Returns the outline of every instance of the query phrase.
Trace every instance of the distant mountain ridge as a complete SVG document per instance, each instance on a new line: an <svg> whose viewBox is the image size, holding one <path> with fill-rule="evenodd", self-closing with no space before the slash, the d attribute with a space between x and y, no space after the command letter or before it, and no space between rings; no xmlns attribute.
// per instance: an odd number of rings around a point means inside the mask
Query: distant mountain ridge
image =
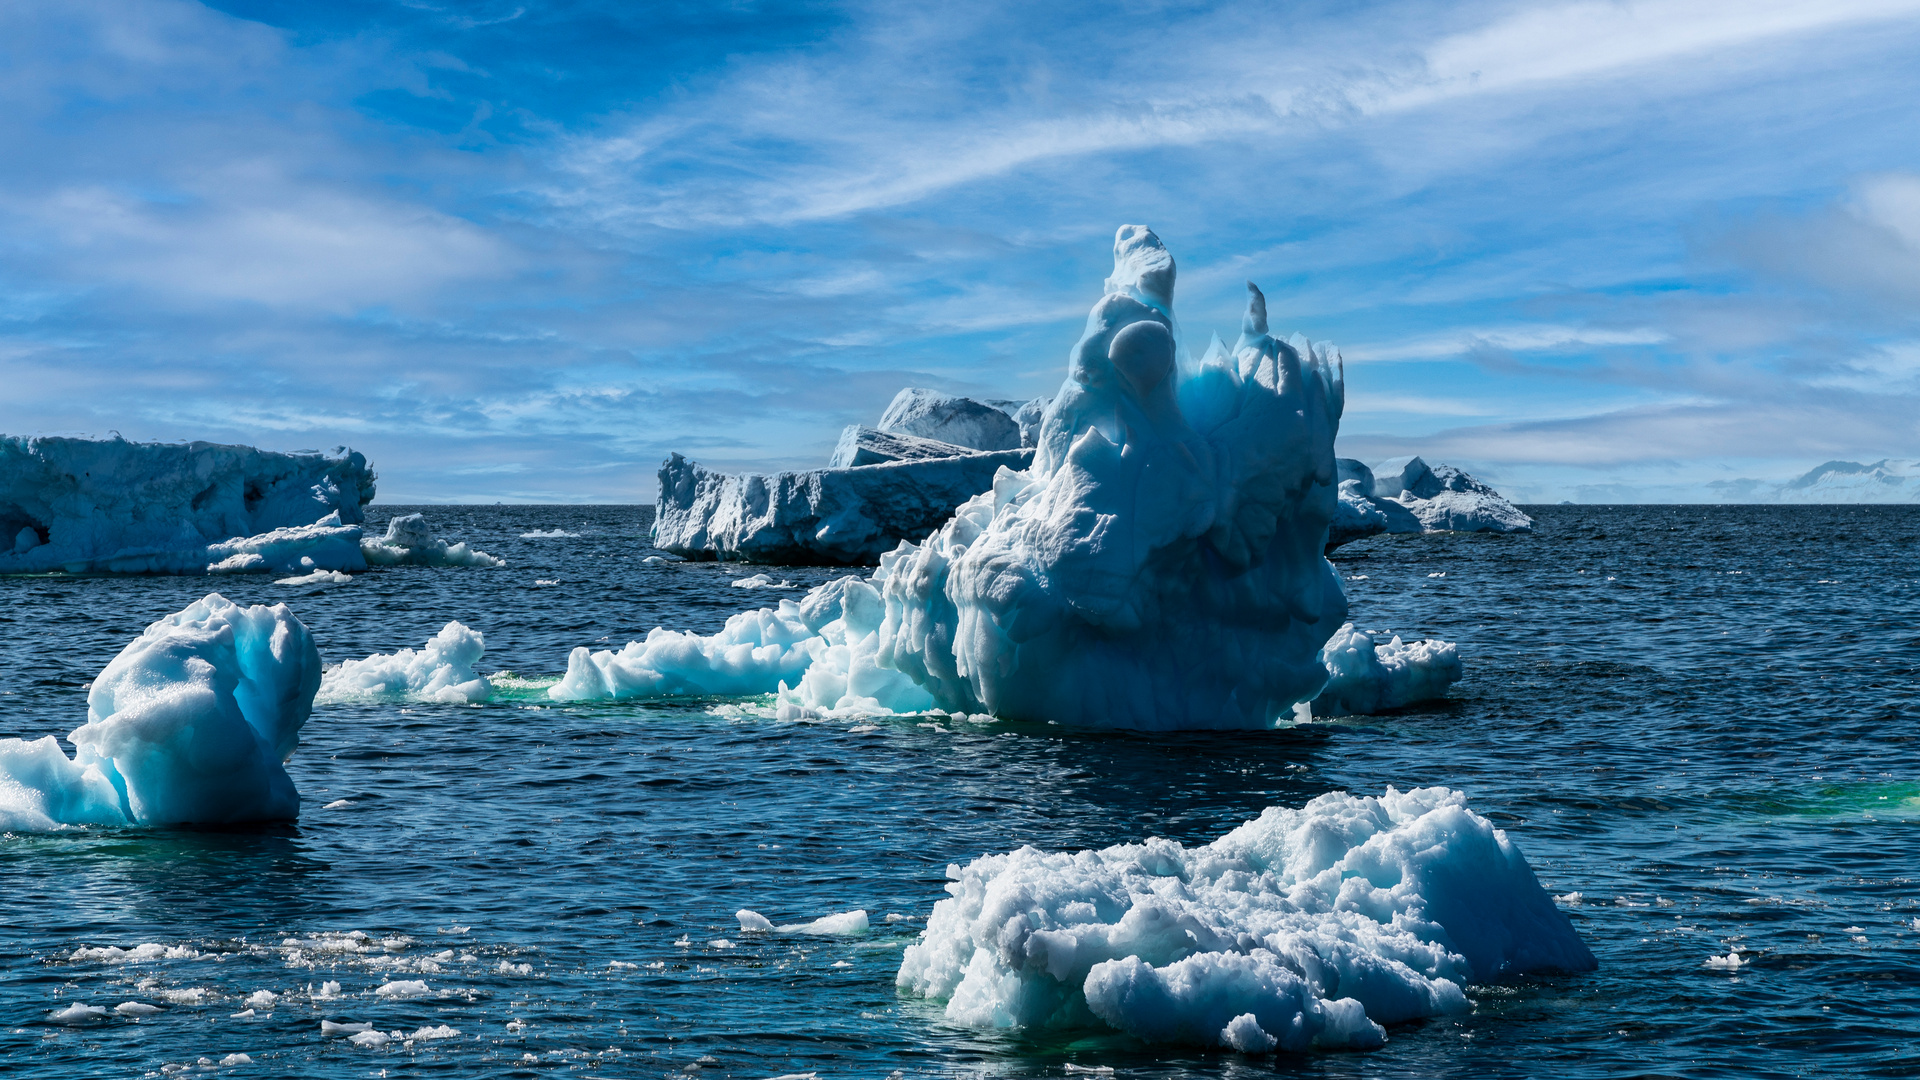
<svg viewBox="0 0 1920 1080"><path fill-rule="evenodd" d="M1793 479L1779 483L1750 479L1716 481L1706 485L1727 502L1798 503L1920 503L1920 460L1889 458L1870 463L1834 460L1826 462Z"/></svg>

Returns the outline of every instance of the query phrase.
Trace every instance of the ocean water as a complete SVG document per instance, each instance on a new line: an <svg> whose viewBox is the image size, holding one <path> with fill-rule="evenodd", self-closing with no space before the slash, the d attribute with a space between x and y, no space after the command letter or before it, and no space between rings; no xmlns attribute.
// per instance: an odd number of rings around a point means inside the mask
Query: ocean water
<svg viewBox="0 0 1920 1080"><path fill-rule="evenodd" d="M289 768L306 801L298 825L218 831L93 831L0 839L0 1065L8 1077L188 1075L393 1076L1055 1077L1111 1068L1114 1076L1659 1077L1920 1076L1920 507L1559 507L1534 507L1535 535L1378 537L1336 556L1360 626L1459 641L1468 674L1445 704L1262 733L1138 735L881 720L874 730L715 716L710 703L549 705L528 692L482 706L322 706ZM1204 843L1272 805L1298 805L1328 790L1455 786L1514 839L1600 960L1599 971L1472 988L1473 1014L1395 1027L1378 1052L1269 1057L1149 1047L1093 1031L1033 1038L948 1026L937 1007L896 995L892 977L956 862L1026 844L1068 850L1159 836ZM312 629L328 662L419 645L450 618L486 633L489 669L552 678L575 644L618 645L657 625L708 632L769 595L729 584L764 567L643 565L650 511L629 507L424 507L441 531L509 560L505 570L381 570L334 587L277 587L265 579L0 578L0 735L64 734L84 720L86 683L143 626L215 588L239 602L286 602ZM784 924L864 908L874 929L849 939L741 935L732 912L744 906ZM322 1021L459 1034L363 1048L322 1032ZM49 1020L69 1005L158 1007L161 1011L73 1026ZM375 996L386 980L422 982L422 997ZM792 567L771 572L805 587L835 572Z"/></svg>

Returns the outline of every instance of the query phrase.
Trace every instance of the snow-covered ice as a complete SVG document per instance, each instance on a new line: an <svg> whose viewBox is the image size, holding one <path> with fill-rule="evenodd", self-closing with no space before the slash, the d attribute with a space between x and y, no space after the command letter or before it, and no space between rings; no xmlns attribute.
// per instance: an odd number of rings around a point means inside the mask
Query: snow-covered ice
<svg viewBox="0 0 1920 1080"><path fill-rule="evenodd" d="M436 535L423 514L415 513L392 518L383 537L364 539L360 545L367 564L383 565L502 567L505 561L473 549L463 542L451 543Z"/></svg>
<svg viewBox="0 0 1920 1080"><path fill-rule="evenodd" d="M979 451L1016 450L1022 446L1020 425L1008 412L993 405L924 388L904 388L892 400L875 427L881 432L933 440Z"/></svg>
<svg viewBox="0 0 1920 1080"><path fill-rule="evenodd" d="M352 451L277 453L248 447L201 442L170 444L55 437L29 439L0 436L0 573L74 572L149 573L199 573L237 551L209 555L209 546L332 518L332 525L350 528L362 520L362 508L374 496L374 478L363 456ZM308 552L319 566L339 571L358 567L329 561L337 546L323 544ZM271 569L293 570L284 560Z"/></svg>
<svg viewBox="0 0 1920 1080"><path fill-rule="evenodd" d="M1300 809L1272 808L1209 845L1191 848L1163 839L1068 854L1025 848L948 868L950 898L937 903L918 942L905 951L896 981L903 990L944 1002L948 1021L979 1027L1041 1029L1110 1027L1150 1041L1214 1045L1245 1051L1371 1048L1386 1041L1384 1025L1468 1010L1464 986L1526 972L1591 970L1596 962L1504 833L1467 808L1462 794L1437 787L1401 793L1390 788L1381 797L1325 794Z"/></svg>
<svg viewBox="0 0 1920 1080"><path fill-rule="evenodd" d="M926 460L967 455L978 452L969 447L916 436L887 432L859 425L849 425L843 432L828 463L829 469L848 468L899 461Z"/></svg>
<svg viewBox="0 0 1920 1080"><path fill-rule="evenodd" d="M1839 460L1825 462L1792 479L1776 483L1756 479L1716 480L1705 485L1724 501L1748 503L1920 503L1920 459L1883 459L1868 463Z"/></svg>
<svg viewBox="0 0 1920 1080"><path fill-rule="evenodd" d="M1329 672L1329 682L1311 704L1315 716L1330 716L1377 713L1444 697L1449 686L1462 676L1462 666L1455 644L1431 639L1404 643L1397 634L1384 644L1349 623L1339 629L1322 649L1322 660Z"/></svg>
<svg viewBox="0 0 1920 1080"><path fill-rule="evenodd" d="M69 760L51 735L35 741L0 739L0 829L42 831L65 825L146 825L291 820L297 816L300 799L282 764L294 752L320 682L322 665L308 629L283 605L241 607L215 593L151 625L100 672L88 695L88 721L68 735L76 754Z"/></svg>
<svg viewBox="0 0 1920 1080"><path fill-rule="evenodd" d="M730 696L766 693L784 681L797 682L824 644L795 601L783 599L777 607L731 615L722 631L709 637L655 628L644 641L628 643L622 650L594 652L585 647L575 648L569 658L566 676L547 691L552 699L563 700L680 696Z"/></svg>
<svg viewBox="0 0 1920 1080"><path fill-rule="evenodd" d="M419 650L403 648L392 654L374 654L363 659L347 661L324 672L316 701L321 702L380 701L412 701L459 704L489 701L494 690L489 680L474 669L485 653L484 635L452 620Z"/></svg>
<svg viewBox="0 0 1920 1080"><path fill-rule="evenodd" d="M745 578L733 580L731 584L733 588L753 589L757 588L774 589L789 589L797 587L789 580L783 580L776 581L770 576L764 573L760 573Z"/></svg>

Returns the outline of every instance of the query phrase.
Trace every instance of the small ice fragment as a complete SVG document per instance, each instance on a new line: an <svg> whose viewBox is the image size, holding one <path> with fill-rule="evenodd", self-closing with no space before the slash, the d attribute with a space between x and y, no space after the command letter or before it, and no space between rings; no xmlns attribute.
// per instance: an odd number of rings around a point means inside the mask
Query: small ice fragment
<svg viewBox="0 0 1920 1080"><path fill-rule="evenodd" d="M1066 1074L1111 1075L1116 1071L1110 1066L1083 1066L1072 1063L1064 1063L1063 1070Z"/></svg>
<svg viewBox="0 0 1920 1080"><path fill-rule="evenodd" d="M496 970L499 974L514 975L529 975L533 971L530 963L516 964L502 959L497 966Z"/></svg>
<svg viewBox="0 0 1920 1080"><path fill-rule="evenodd" d="M307 574L277 579L273 584L292 586L347 583L353 580L349 574L325 569L317 569Z"/></svg>
<svg viewBox="0 0 1920 1080"><path fill-rule="evenodd" d="M382 1046L391 1041L391 1037L385 1033L375 1030L364 1030L350 1036L349 1041L356 1046L365 1047L377 1047Z"/></svg>
<svg viewBox="0 0 1920 1080"><path fill-rule="evenodd" d="M323 1035L339 1036L350 1035L371 1030L374 1026L368 1022L354 1022L338 1023L330 1021L322 1020L321 1029Z"/></svg>
<svg viewBox="0 0 1920 1080"><path fill-rule="evenodd" d="M685 935L675 940L672 944L682 947L687 947L692 944L690 935Z"/></svg>
<svg viewBox="0 0 1920 1080"><path fill-rule="evenodd" d="M1443 578L1446 576L1446 572L1433 572L1426 575L1430 578ZM1249 1018L1252 1014L1246 1014ZM1237 1017L1235 1022L1239 1022ZM1266 1033L1262 1032L1263 1036ZM1257 1029L1257 1022L1255 1026Z"/></svg>
<svg viewBox="0 0 1920 1080"><path fill-rule="evenodd" d="M892 923L908 921L913 917L900 913L888 913L885 918L885 922Z"/></svg>
<svg viewBox="0 0 1920 1080"><path fill-rule="evenodd" d="M63 1009L50 1013L48 1018L51 1022L69 1025L78 1025L104 1019L109 1015L107 1009L82 1003L74 1003Z"/></svg>
<svg viewBox="0 0 1920 1080"><path fill-rule="evenodd" d="M204 1003L208 991L204 988L194 988L161 990L160 994L170 1002L176 1004L189 1004L196 1005Z"/></svg>
<svg viewBox="0 0 1920 1080"><path fill-rule="evenodd" d="M1278 1045L1279 1040L1264 1030L1253 1013L1244 1013L1233 1018L1220 1033L1219 1040L1222 1044L1245 1054L1261 1054L1269 1052Z"/></svg>
<svg viewBox="0 0 1920 1080"><path fill-rule="evenodd" d="M258 990L245 999L245 1004L257 1007L271 1008L278 999L279 995L271 990Z"/></svg>
<svg viewBox="0 0 1920 1080"><path fill-rule="evenodd" d="M240 1012L229 1015L231 1019L253 1019L257 1014L254 1008L250 1007Z"/></svg>
<svg viewBox="0 0 1920 1080"><path fill-rule="evenodd" d="M789 580L782 580L776 583L768 574L761 573L746 578L735 580L730 584L736 588L753 589L757 588L776 589L791 589L797 587Z"/></svg>
<svg viewBox="0 0 1920 1080"><path fill-rule="evenodd" d="M835 962L830 966L833 968L849 968L854 965L849 961L841 960Z"/></svg>
<svg viewBox="0 0 1920 1080"><path fill-rule="evenodd" d="M1712 956L1705 960L1704 965L1709 968L1731 970L1738 968L1749 961L1743 961L1739 954L1737 949L1733 949L1725 956Z"/></svg>
<svg viewBox="0 0 1920 1080"><path fill-rule="evenodd" d="M848 936L866 933L870 927L866 911L861 909L824 917L807 923L782 925L777 929L782 933L834 936Z"/></svg>
<svg viewBox="0 0 1920 1080"><path fill-rule="evenodd" d="M548 530L536 530L520 534L520 538L527 539L566 538L578 538L580 534L566 531L558 528Z"/></svg>
<svg viewBox="0 0 1920 1080"><path fill-rule="evenodd" d="M537 586L557 586L561 584L561 581L550 579L536 579L534 583Z"/></svg>
<svg viewBox="0 0 1920 1080"><path fill-rule="evenodd" d="M1566 894L1559 895L1554 897L1557 902L1569 905L1578 905L1582 904L1584 899L1583 894L1577 891L1573 891Z"/></svg>
<svg viewBox="0 0 1920 1080"><path fill-rule="evenodd" d="M734 944L731 940L723 938L712 939L708 944L713 948L722 950L733 948Z"/></svg>
<svg viewBox="0 0 1920 1080"><path fill-rule="evenodd" d="M507 1033L517 1035L528 1029L526 1020L509 1020L507 1023Z"/></svg>
<svg viewBox="0 0 1920 1080"><path fill-rule="evenodd" d="M150 1004L134 1001L127 1001L115 1007L114 1011L119 1014L133 1016L144 1016L151 1015L164 1011L160 1008Z"/></svg>
<svg viewBox="0 0 1920 1080"><path fill-rule="evenodd" d="M228 1067L253 1064L252 1060L249 1055L243 1052L230 1053L222 1058L219 1064Z"/></svg>
<svg viewBox="0 0 1920 1080"><path fill-rule="evenodd" d="M743 932L769 932L775 929L773 924L763 915L748 909L741 909L735 913Z"/></svg>
<svg viewBox="0 0 1920 1080"><path fill-rule="evenodd" d="M324 1000L341 996L341 983L329 980L322 983L321 987L317 992L310 990L310 996L315 1000Z"/></svg>
<svg viewBox="0 0 1920 1080"><path fill-rule="evenodd" d="M355 805L352 801L345 799L338 799L323 806L322 810L332 810L348 808Z"/></svg>
<svg viewBox="0 0 1920 1080"><path fill-rule="evenodd" d="M1853 934L1860 934L1865 932L1864 928L1857 926L1850 926L1843 929L1842 933Z"/></svg>
<svg viewBox="0 0 1920 1080"><path fill-rule="evenodd" d="M463 935L470 931L470 926L452 925L448 927L439 929L437 932L441 934Z"/></svg>
<svg viewBox="0 0 1920 1080"><path fill-rule="evenodd" d="M446 1025L439 1025L431 1027L422 1027L406 1037L418 1041L435 1040L453 1038L461 1035L458 1030Z"/></svg>
<svg viewBox="0 0 1920 1080"><path fill-rule="evenodd" d="M385 983L374 991L376 996L394 999L403 999L427 996L430 992L426 982L419 980L396 980Z"/></svg>
<svg viewBox="0 0 1920 1080"><path fill-rule="evenodd" d="M635 963L625 962L617 960L609 961L609 968L615 970L637 970L640 966Z"/></svg>

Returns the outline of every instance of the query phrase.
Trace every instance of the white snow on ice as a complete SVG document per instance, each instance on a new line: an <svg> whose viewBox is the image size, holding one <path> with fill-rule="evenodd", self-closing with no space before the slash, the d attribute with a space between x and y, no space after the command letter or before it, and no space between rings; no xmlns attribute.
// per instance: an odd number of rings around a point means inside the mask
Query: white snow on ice
<svg viewBox="0 0 1920 1080"><path fill-rule="evenodd" d="M1384 644L1349 623L1340 628L1322 649L1322 659L1330 675L1327 685L1313 701L1311 710L1318 716L1371 714L1444 697L1449 686L1463 675L1456 645L1436 640L1405 642L1397 635Z"/></svg>
<svg viewBox="0 0 1920 1080"><path fill-rule="evenodd" d="M949 868L951 898L937 902L919 941L906 950L896 981L903 990L944 1002L948 1021L997 1028L1110 1027L1151 1041L1217 1045L1247 1052L1376 1047L1386 1039L1383 1025L1468 1010L1464 986L1526 971L1592 969L1595 960L1504 833L1466 807L1463 794L1436 787L1402 793L1390 788L1379 798L1330 792L1297 809L1272 808L1211 844L1190 848L1162 839L1075 853L1049 853L1028 847Z"/></svg>
<svg viewBox="0 0 1920 1080"><path fill-rule="evenodd" d="M473 549L463 542L451 543L437 536L422 514L415 513L392 518L383 537L363 539L361 549L367 564L381 566L395 565L499 567L506 566L505 561Z"/></svg>

